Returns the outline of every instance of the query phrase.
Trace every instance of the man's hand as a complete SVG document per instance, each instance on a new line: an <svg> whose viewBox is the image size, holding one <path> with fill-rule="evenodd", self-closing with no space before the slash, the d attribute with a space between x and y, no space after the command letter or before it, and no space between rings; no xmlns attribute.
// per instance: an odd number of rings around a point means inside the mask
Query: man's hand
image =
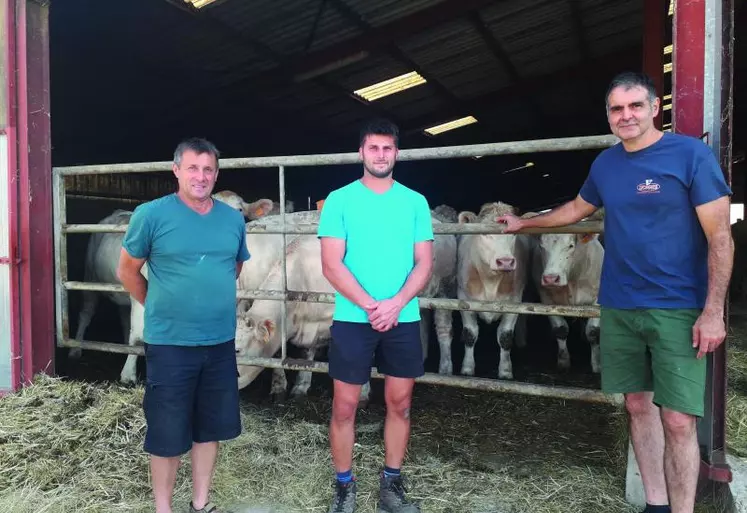
<svg viewBox="0 0 747 513"><path fill-rule="evenodd" d="M515 233L523 228L523 220L518 217L511 214L507 214L499 217L495 221L500 224L505 224L504 233Z"/></svg>
<svg viewBox="0 0 747 513"><path fill-rule="evenodd" d="M381 332L387 331L398 324L398 318L401 311L404 306L398 296L393 297L379 302L376 308L369 313L369 321L374 329Z"/></svg>
<svg viewBox="0 0 747 513"><path fill-rule="evenodd" d="M722 343L726 336L724 319L722 314L704 310L701 314L692 328L693 336L693 347L698 348L697 359L702 358L706 353L714 351Z"/></svg>

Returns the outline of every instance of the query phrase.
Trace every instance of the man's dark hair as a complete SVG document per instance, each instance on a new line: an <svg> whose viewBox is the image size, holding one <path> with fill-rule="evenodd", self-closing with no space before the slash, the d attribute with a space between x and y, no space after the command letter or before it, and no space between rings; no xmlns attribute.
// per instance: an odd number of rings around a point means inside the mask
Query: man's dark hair
<svg viewBox="0 0 747 513"><path fill-rule="evenodd" d="M609 97L613 89L619 87L623 87L626 91L633 87L642 87L646 89L648 94L649 102L653 104L653 103L657 97L657 92L653 81L650 76L644 73L627 71L620 73L613 78L606 92L605 101L607 108L609 107Z"/></svg>
<svg viewBox="0 0 747 513"><path fill-rule="evenodd" d="M194 137L186 139L179 143L174 153L174 162L178 167L181 163L182 157L185 151L191 150L198 154L208 153L215 157L216 163L216 169L218 166L219 152L215 145L206 139Z"/></svg>
<svg viewBox="0 0 747 513"><path fill-rule="evenodd" d="M374 119L367 122L361 129L359 143L360 147L363 147L366 137L370 135L386 135L394 137L395 146L398 147L399 141L399 128L393 123L386 119Z"/></svg>

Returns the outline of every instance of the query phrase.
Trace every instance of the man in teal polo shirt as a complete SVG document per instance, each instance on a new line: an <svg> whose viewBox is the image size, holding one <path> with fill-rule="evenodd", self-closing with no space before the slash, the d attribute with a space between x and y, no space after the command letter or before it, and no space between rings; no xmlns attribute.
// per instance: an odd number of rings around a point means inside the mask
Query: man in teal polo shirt
<svg viewBox="0 0 747 513"><path fill-rule="evenodd" d="M244 261L249 259L245 238L245 226L242 213L211 197L218 174L218 151L213 144L202 139L187 139L175 150L173 170L178 180L179 192L142 204L135 209L124 238L118 270L119 279L130 294L145 307L144 333L147 380L143 405L147 426L144 448L151 456L152 483L157 513L172 513L172 496L181 454L191 451L193 486L191 513L218 513L218 508L207 500L220 441L238 437L241 428L239 410L237 371L234 341L236 326L236 280ZM139 273L147 261L148 281Z"/></svg>
<svg viewBox="0 0 747 513"><path fill-rule="evenodd" d="M410 424L409 415L414 379L424 374L419 324L420 318L417 294L425 287L431 275L433 234L430 209L424 196L393 180L392 173L398 152L398 128L387 120L375 120L362 129L359 151L364 169L362 178L332 192L324 202L318 232L321 241L323 273L337 292L329 353L329 373L335 383L330 435L331 452L337 475L335 494L329 513L352 513L355 507L356 483L352 474L352 455L355 417L361 386L369 380L372 362L385 377L385 397L387 408L385 427L385 467L380 477L379 511L389 513L415 513L420 511L419 507L405 498L400 470L409 437Z"/></svg>

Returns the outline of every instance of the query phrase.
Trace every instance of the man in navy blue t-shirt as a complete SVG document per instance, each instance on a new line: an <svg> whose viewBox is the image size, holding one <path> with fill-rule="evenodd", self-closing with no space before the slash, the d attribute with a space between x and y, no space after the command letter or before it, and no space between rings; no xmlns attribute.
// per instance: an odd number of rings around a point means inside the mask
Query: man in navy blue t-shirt
<svg viewBox="0 0 747 513"><path fill-rule="evenodd" d="M610 129L622 142L602 152L595 160L577 198L541 216L525 219L502 215L508 233L532 227L553 227L576 223L604 206L605 254L599 292L601 339L602 390L608 393L624 393L630 420L630 431L647 498L646 512L693 512L700 461L695 419L703 416L706 370L704 354L715 350L725 339L724 304L733 262L729 198L731 191L710 148L697 138L660 132L652 123L661 106L651 79L640 73L623 73L614 78L607 92L607 112Z"/></svg>

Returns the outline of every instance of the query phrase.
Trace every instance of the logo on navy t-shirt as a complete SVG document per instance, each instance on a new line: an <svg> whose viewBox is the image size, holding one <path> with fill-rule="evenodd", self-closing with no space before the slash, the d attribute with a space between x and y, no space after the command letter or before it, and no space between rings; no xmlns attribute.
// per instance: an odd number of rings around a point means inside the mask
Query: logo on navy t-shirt
<svg viewBox="0 0 747 513"><path fill-rule="evenodd" d="M638 194L646 194L659 193L661 188L660 184L656 183L651 179L646 179L644 183L637 184L637 190Z"/></svg>

